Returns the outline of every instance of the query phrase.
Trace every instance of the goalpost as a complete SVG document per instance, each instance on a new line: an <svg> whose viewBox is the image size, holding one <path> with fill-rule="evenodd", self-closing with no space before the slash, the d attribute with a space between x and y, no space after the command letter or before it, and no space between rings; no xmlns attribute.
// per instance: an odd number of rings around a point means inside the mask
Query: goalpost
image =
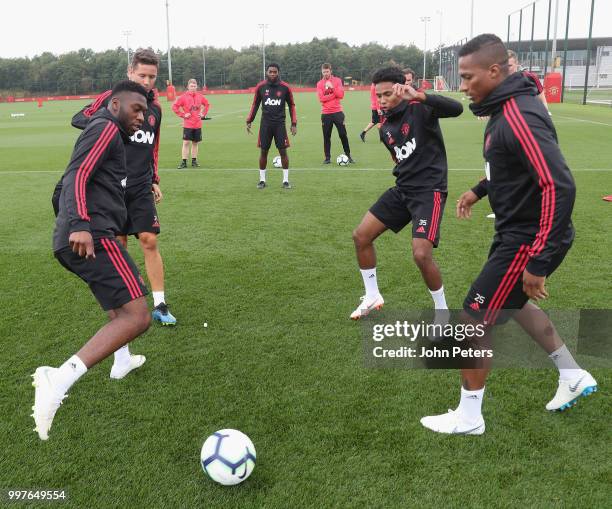
<svg viewBox="0 0 612 509"><path fill-rule="evenodd" d="M446 80L444 76L435 76L434 81L434 90L437 91L449 91L450 89Z"/></svg>
<svg viewBox="0 0 612 509"><path fill-rule="evenodd" d="M424 90L445 91L449 91L450 89L446 80L443 76L435 76L435 77L423 79L422 78L418 79L417 84L417 88Z"/></svg>
<svg viewBox="0 0 612 509"><path fill-rule="evenodd" d="M589 83L586 100L587 104L595 104L612 106L612 46L601 46L597 48L597 54L594 77L589 76Z"/></svg>

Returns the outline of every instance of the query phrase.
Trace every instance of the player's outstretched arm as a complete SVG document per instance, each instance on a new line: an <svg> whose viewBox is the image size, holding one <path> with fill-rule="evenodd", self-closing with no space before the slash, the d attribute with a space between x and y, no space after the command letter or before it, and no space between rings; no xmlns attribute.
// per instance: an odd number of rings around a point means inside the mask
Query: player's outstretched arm
<svg viewBox="0 0 612 509"><path fill-rule="evenodd" d="M85 114L86 110L92 107L92 104L89 104L79 111L72 117L71 124L75 128L83 130L87 125L89 118Z"/></svg>
<svg viewBox="0 0 612 509"><path fill-rule="evenodd" d="M393 85L394 94L401 96L404 100L411 101L418 101L430 107L434 117L439 118L457 117L463 113L463 105L459 102L453 99L443 96L435 94L426 94L422 91L418 91L410 85L397 83Z"/></svg>
<svg viewBox="0 0 612 509"><path fill-rule="evenodd" d="M449 97L437 94L425 94L426 98L424 104L431 107L433 116L437 118L451 118L460 116L463 112L463 105L458 101Z"/></svg>
<svg viewBox="0 0 612 509"><path fill-rule="evenodd" d="M83 130L87 125L91 117L101 108L107 105L112 91L108 90L97 97L94 102L86 106L74 115L71 121L71 125L76 128Z"/></svg>

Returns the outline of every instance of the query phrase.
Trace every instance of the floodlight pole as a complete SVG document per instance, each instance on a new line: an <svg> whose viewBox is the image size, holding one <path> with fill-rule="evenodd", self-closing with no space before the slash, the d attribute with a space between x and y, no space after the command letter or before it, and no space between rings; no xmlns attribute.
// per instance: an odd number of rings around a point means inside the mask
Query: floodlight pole
<svg viewBox="0 0 612 509"><path fill-rule="evenodd" d="M555 7L554 26L554 30L552 46L551 55L551 72L555 72L556 66L557 39L558 24L559 4L559 0L555 0Z"/></svg>
<svg viewBox="0 0 612 509"><path fill-rule="evenodd" d="M206 87L206 61L205 46L204 43L202 47L203 63L203 81L202 88L205 89Z"/></svg>
<svg viewBox="0 0 612 509"><path fill-rule="evenodd" d="M169 82L171 85L173 81L172 76L171 52L170 40L169 17L168 0L166 0L165 4L166 8L166 14L167 36L167 48L168 60L169 78Z"/></svg>
<svg viewBox="0 0 612 509"><path fill-rule="evenodd" d="M567 61L568 41L570 14L571 0L567 0L567 7L566 28L564 45L563 68L562 82L561 97L561 102L564 102L565 83L566 75Z"/></svg>
<svg viewBox="0 0 612 509"><path fill-rule="evenodd" d="M420 21L424 22L424 49L423 54L424 52L423 65L423 80L427 79L426 78L426 67L427 45L427 24L431 19L430 17L426 16L423 17L420 17Z"/></svg>
<svg viewBox="0 0 612 509"><path fill-rule="evenodd" d="M520 61L520 54L519 56L520 51L522 32L522 26L523 12L523 8L520 9L519 22L519 30L517 48L516 52L517 54L517 61Z"/></svg>
<svg viewBox="0 0 612 509"><path fill-rule="evenodd" d="M132 33L132 31L130 30L125 30L121 33L126 37L126 43L127 59L128 65L129 67L131 63L130 61L129 42L129 37Z"/></svg>
<svg viewBox="0 0 612 509"><path fill-rule="evenodd" d="M507 31L507 43L511 42L510 41L510 36L511 18L512 14L511 12L508 16Z"/></svg>
<svg viewBox="0 0 612 509"><path fill-rule="evenodd" d="M470 26L470 38L471 40L474 36L474 0L471 0L471 7Z"/></svg>
<svg viewBox="0 0 612 509"><path fill-rule="evenodd" d="M440 24L439 45L439 74L437 75L441 76L442 74L442 27L443 11L439 10L436 10L437 14L439 14L440 18Z"/></svg>
<svg viewBox="0 0 612 509"><path fill-rule="evenodd" d="M530 54L529 55L529 70L531 73L533 62L533 43L534 39L535 17L536 7L536 3L535 0L532 4L532 18L531 37L529 49Z"/></svg>
<svg viewBox="0 0 612 509"><path fill-rule="evenodd" d="M266 64L265 43L265 29L270 25L266 24L258 24L259 27L262 31L262 46L263 68L263 78L265 81L266 77Z"/></svg>
<svg viewBox="0 0 612 509"><path fill-rule="evenodd" d="M590 23L589 29L589 33L587 45L586 62L586 67L584 85L583 100L582 104L584 105L586 104L588 83L588 76L590 64L590 59L591 45L593 22L594 12L595 0L591 0Z"/></svg>
<svg viewBox="0 0 612 509"><path fill-rule="evenodd" d="M548 68L548 47L550 35L551 7L552 9L552 0L549 0L548 7L548 12L547 31L545 47L545 52L544 73L544 77L546 76Z"/></svg>

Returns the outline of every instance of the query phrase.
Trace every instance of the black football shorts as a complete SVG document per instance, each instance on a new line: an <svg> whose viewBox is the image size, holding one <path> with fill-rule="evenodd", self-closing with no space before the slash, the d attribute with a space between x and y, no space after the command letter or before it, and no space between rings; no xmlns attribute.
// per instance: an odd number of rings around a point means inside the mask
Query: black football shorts
<svg viewBox="0 0 612 509"><path fill-rule="evenodd" d="M398 234L408 223L412 222L412 237L429 239L436 248L440 238L440 226L446 201L447 193L440 191L414 191L402 190L396 186L387 190L369 210L379 220L388 228Z"/></svg>
<svg viewBox="0 0 612 509"><path fill-rule="evenodd" d="M507 322L515 311L521 309L529 300L523 289L523 273L530 259L529 251L534 238L527 236L519 237L515 235L497 234L491 246L488 259L480 273L472 285L464 301L463 308L471 316L488 325L501 324ZM553 256L547 272L547 277L551 275L563 261L573 242L573 228Z"/></svg>
<svg viewBox="0 0 612 509"><path fill-rule="evenodd" d="M90 289L102 308L106 311L118 308L138 298L149 294L146 286L135 264L124 247L115 238L102 238L94 240L95 259L87 259L78 255L69 248L62 249L54 254L61 265L78 276L89 285Z"/></svg>
<svg viewBox="0 0 612 509"><path fill-rule="evenodd" d="M261 122L259 132L257 146L264 150L269 150L269 149L274 138L276 149L284 149L290 146L285 123L271 123Z"/></svg>
<svg viewBox="0 0 612 509"><path fill-rule="evenodd" d="M139 233L148 232L156 234L160 234L160 226L151 185L147 183L145 185L132 189L128 187L125 194L125 200L127 211L127 222L123 234L126 235L138 235Z"/></svg>
<svg viewBox="0 0 612 509"><path fill-rule="evenodd" d="M202 139L202 132L201 128L184 128L183 131L183 140L185 141L200 142Z"/></svg>

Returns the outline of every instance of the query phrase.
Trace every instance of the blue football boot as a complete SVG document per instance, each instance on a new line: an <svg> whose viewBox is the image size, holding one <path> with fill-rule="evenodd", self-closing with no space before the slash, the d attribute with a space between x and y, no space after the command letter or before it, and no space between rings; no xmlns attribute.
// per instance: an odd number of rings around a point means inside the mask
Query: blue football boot
<svg viewBox="0 0 612 509"><path fill-rule="evenodd" d="M152 317L154 321L158 321L161 325L166 326L175 326L177 322L176 318L169 311L168 307L165 303L161 303L155 307L152 313Z"/></svg>

